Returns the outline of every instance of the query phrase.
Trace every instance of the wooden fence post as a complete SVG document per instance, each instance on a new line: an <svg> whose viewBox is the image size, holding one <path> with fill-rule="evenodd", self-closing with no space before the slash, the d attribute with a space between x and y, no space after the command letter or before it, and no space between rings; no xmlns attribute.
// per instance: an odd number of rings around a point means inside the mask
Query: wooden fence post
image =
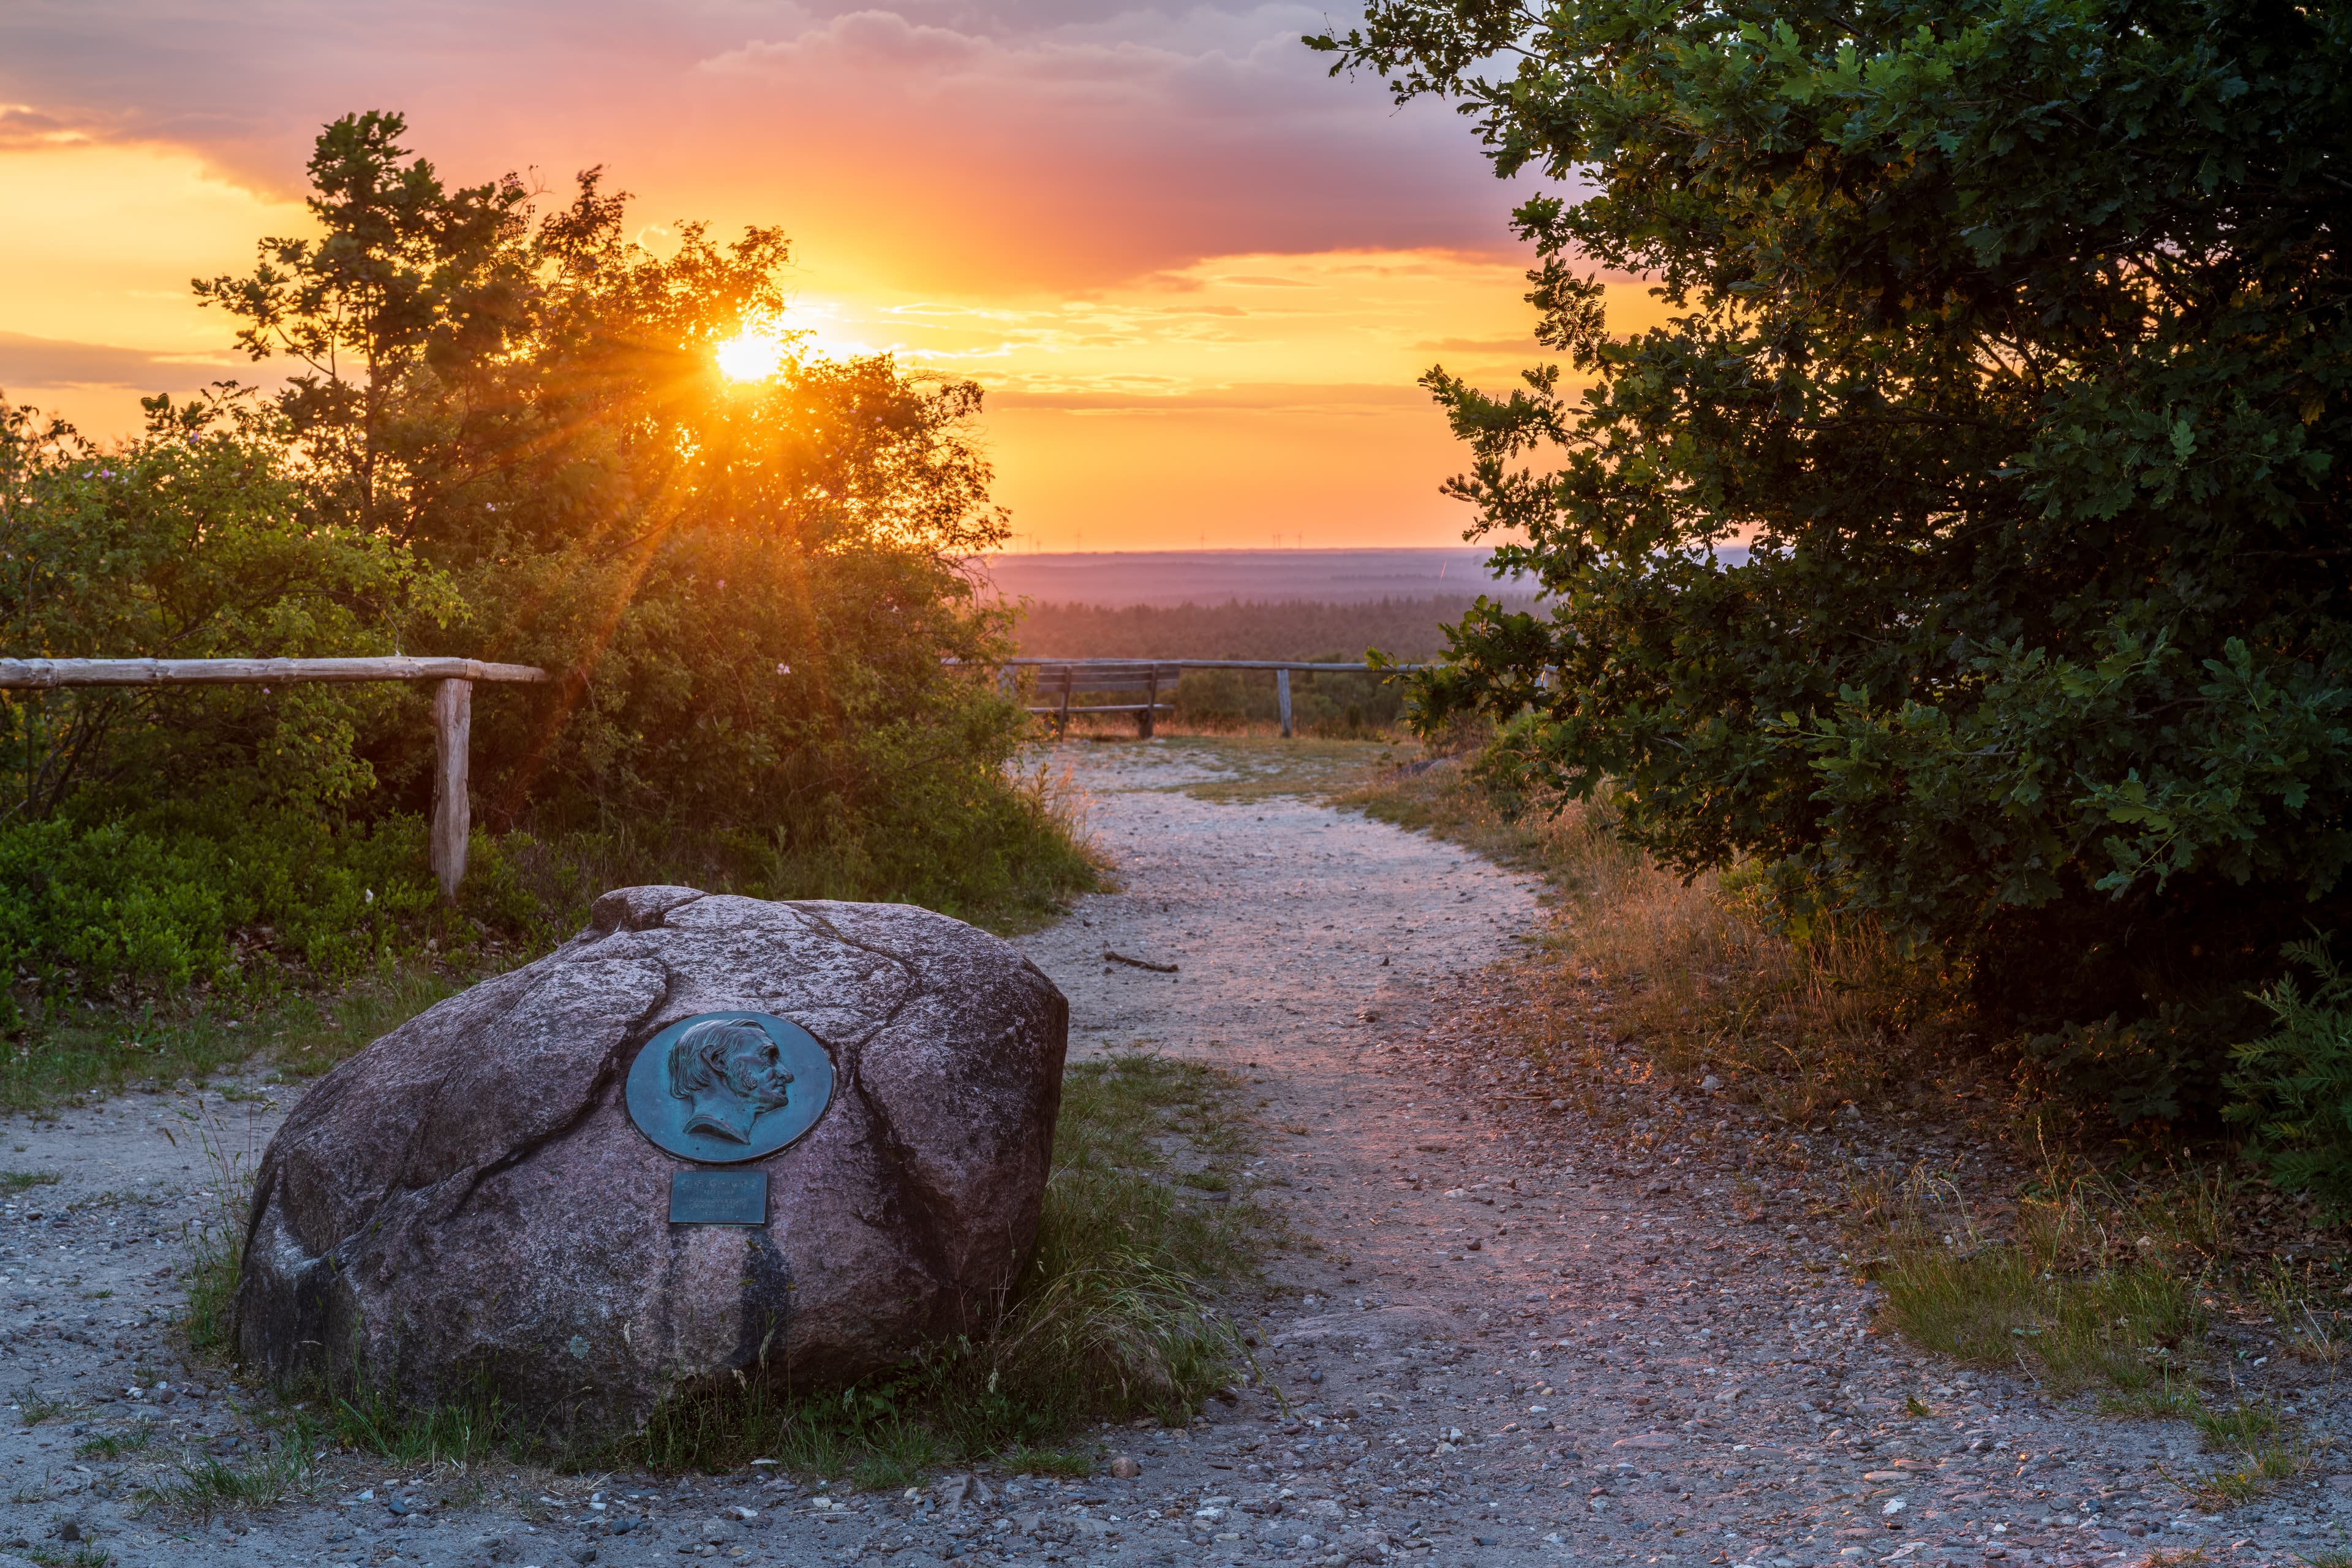
<svg viewBox="0 0 2352 1568"><path fill-rule="evenodd" d="M1290 670L1287 667L1277 669L1277 701L1280 724L1280 733L1283 738L1292 738L1293 731Z"/></svg>
<svg viewBox="0 0 2352 1568"><path fill-rule="evenodd" d="M434 816L428 847L430 864L446 896L453 900L465 870L470 826L468 786L471 692L476 681L542 683L550 673L541 668L444 657L368 656L347 658L0 658L0 689L200 685L432 680L438 683L432 705L436 743Z"/></svg>
<svg viewBox="0 0 2352 1568"><path fill-rule="evenodd" d="M467 679L449 679L439 681L433 701L433 720L436 742L434 812L430 837L430 862L446 899L454 901L465 872L470 828L469 776L470 711L473 683Z"/></svg>

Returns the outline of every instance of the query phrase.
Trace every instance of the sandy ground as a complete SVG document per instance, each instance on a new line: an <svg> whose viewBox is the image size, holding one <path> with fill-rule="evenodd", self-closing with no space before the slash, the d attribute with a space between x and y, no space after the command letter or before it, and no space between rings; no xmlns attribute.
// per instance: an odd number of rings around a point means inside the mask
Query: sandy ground
<svg viewBox="0 0 2352 1568"><path fill-rule="evenodd" d="M236 1385L171 1353L185 1223L209 1178L185 1105L133 1095L0 1127L4 1168L59 1178L11 1193L0 1231L0 1384L18 1409L67 1408L0 1435L0 1551L57 1563L653 1563L687 1556L764 1563L1306 1563L1754 1564L1756 1568L1869 1562L2142 1564L2158 1550L2246 1563L2302 1562L2337 1544L2338 1490L2324 1466L2256 1506L2209 1516L2179 1484L2201 1464L2185 1427L2115 1422L2045 1401L2022 1380L1960 1375L1876 1334L1870 1290L1837 1264L1837 1237L1728 1139L1643 1151L1521 1080L1482 1040L1479 1020L1511 1002L1495 976L1540 916L1533 885L1449 846L1254 784L1245 750L1167 741L1066 749L1124 886L1020 943L1073 999L1073 1055L1147 1048L1202 1058L1245 1074L1265 1103L1265 1194L1322 1247L1284 1256L1253 1325L1286 1406L1253 1388L1187 1430L1104 1433L1143 1465L1137 1479L944 1481L919 1497L834 1499L771 1470L713 1478L518 1478L485 1504L453 1498L447 1477L394 1476L378 1462L326 1459L307 1496L200 1520L141 1501L137 1488L208 1454L234 1458L258 1441ZM279 1111L210 1099L235 1148L257 1147ZM89 1445L146 1433L147 1447L110 1458Z"/></svg>

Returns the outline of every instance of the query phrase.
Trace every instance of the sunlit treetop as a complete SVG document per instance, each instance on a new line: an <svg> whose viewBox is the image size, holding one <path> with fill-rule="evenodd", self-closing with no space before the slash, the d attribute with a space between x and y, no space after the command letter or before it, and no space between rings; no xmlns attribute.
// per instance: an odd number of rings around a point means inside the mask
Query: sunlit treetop
<svg viewBox="0 0 2352 1568"><path fill-rule="evenodd" d="M785 365L796 340L805 334L787 332L770 323L749 327L717 344L714 353L719 371L729 380L739 382L762 382L774 378Z"/></svg>
<svg viewBox="0 0 2352 1568"><path fill-rule="evenodd" d="M980 403L972 385L908 376L886 354L828 359L805 352L806 332L785 326L788 244L779 228L752 226L724 241L699 222L676 224L677 249L659 257L631 239L624 194L605 192L597 169L582 173L571 204L541 214L517 178L455 189L404 146L401 116L370 112L328 126L310 165L320 239L268 239L252 273L198 281L198 295L240 319L239 342L255 360L288 356L300 363L277 400L321 481L313 493L354 526L426 546L437 560L482 558L576 534L585 517L621 538L656 541L676 530L721 528L822 548L885 543L960 557L999 542L1007 525L987 497L988 468L963 430Z"/></svg>

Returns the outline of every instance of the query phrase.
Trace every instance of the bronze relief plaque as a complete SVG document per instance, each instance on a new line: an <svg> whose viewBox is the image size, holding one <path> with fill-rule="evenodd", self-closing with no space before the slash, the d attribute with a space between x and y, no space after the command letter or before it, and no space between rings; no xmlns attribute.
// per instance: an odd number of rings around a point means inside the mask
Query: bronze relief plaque
<svg viewBox="0 0 2352 1568"><path fill-rule="evenodd" d="M792 1143L814 1127L829 1104L834 1084L833 1064L824 1047L804 1029L788 1020L756 1012L722 1012L693 1016L663 1028L639 1052L630 1068L625 1092L630 1117L642 1134L668 1153L704 1163L730 1163L762 1158Z"/></svg>

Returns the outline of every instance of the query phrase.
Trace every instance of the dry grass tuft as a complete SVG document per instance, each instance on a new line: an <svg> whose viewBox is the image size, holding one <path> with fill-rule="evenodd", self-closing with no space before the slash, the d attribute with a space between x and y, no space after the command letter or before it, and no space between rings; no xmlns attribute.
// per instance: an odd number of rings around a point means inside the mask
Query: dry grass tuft
<svg viewBox="0 0 2352 1568"><path fill-rule="evenodd" d="M208 1362L226 1363L234 1358L233 1319L253 1186L263 1145L257 1107L248 1104L242 1131L232 1128L224 1110L200 1094L174 1108L182 1128L164 1128L166 1137L177 1147L184 1140L194 1144L205 1162L208 1184L197 1195L194 1212L183 1224L183 1237L188 1252L188 1306L180 1325L194 1356Z"/></svg>
<svg viewBox="0 0 2352 1568"><path fill-rule="evenodd" d="M2194 1410L2193 1369L2210 1320L2199 1283L2212 1264L2193 1227L2201 1216L2168 1206L2165 1187L2126 1187L2101 1174L2074 1173L2055 1163L2021 1201L2006 1237L1990 1236L1958 1187L1918 1171L1861 1221L1875 1229L1884 1250L1876 1263L1891 1322L1916 1342L1975 1365L2016 1368L2057 1394L2097 1388L2111 1413L2148 1416L2187 1415Z"/></svg>
<svg viewBox="0 0 2352 1568"><path fill-rule="evenodd" d="M1557 921L1544 939L1558 994L1542 1033L1552 1050L1601 1026L1612 1045L1637 1047L1648 1070L1686 1088L1714 1077L1722 1094L1759 1105L1790 1125L1815 1126L1847 1104L1876 1105L1910 1096L1923 1083L1969 1076L1957 1058L1967 1022L1959 1000L1965 976L1935 960L1901 950L1866 921L1820 918L1799 936L1774 921L1759 879L1741 871L1682 879L1618 839L1609 801L1545 800L1517 807L1480 788L1457 760L1434 759L1391 769L1344 799L1387 821L1435 833L1503 862L1542 872L1556 890Z"/></svg>

